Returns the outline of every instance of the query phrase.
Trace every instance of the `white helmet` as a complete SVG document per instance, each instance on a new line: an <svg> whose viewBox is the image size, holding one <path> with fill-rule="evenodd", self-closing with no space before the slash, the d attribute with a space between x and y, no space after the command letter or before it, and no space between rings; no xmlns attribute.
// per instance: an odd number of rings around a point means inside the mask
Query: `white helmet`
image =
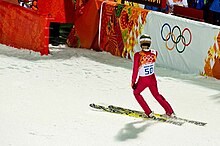
<svg viewBox="0 0 220 146"><path fill-rule="evenodd" d="M150 49L151 41L151 37L149 35L145 34L143 34L140 38L140 44L141 48L145 51L149 51Z"/></svg>

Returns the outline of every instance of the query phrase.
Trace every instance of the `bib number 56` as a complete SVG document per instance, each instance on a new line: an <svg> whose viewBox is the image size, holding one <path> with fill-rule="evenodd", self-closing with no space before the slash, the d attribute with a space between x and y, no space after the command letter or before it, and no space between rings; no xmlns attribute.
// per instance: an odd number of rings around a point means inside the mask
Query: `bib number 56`
<svg viewBox="0 0 220 146"><path fill-rule="evenodd" d="M152 75L154 72L154 65L146 65L148 66L144 66L145 75Z"/></svg>

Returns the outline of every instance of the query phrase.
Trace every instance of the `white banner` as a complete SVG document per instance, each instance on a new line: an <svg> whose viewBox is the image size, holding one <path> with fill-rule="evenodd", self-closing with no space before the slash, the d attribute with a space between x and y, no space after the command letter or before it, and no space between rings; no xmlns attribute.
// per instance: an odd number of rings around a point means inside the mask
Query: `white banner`
<svg viewBox="0 0 220 146"><path fill-rule="evenodd" d="M208 54L208 50L213 46L219 33L220 27L215 26L204 23L182 18L157 12L150 12L147 16L147 22L143 32L144 32L150 35L152 39L152 49L158 50L159 54L157 62L160 66L171 68L187 73L193 73L198 74L203 72L205 63L205 58L206 60Z"/></svg>

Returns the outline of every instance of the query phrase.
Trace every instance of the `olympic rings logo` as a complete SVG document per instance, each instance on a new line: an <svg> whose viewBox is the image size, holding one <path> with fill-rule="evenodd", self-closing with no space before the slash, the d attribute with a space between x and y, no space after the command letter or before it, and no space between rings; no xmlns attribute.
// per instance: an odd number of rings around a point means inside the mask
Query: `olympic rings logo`
<svg viewBox="0 0 220 146"><path fill-rule="evenodd" d="M175 25L172 29L171 31L171 27L168 23L164 23L161 29L161 36L164 42L165 40L166 44L166 48L169 50L173 50L175 46L176 50L180 53L183 53L184 52L186 47L190 45L192 41L192 34L190 30L188 29L190 28L184 28L182 32L179 26ZM173 44L170 48L168 45L168 41L171 39L173 43ZM169 28L168 29L168 31L167 35L164 35L163 32L165 31L165 27ZM178 45L181 41L183 48L181 49L178 48ZM189 36L188 38L185 34L187 30L189 34ZM177 36L174 32L178 31L178 32Z"/></svg>

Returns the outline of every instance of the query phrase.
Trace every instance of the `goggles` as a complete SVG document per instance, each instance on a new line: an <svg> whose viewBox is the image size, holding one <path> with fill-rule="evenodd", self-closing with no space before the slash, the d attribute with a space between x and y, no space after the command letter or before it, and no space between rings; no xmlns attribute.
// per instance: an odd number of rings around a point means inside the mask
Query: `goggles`
<svg viewBox="0 0 220 146"><path fill-rule="evenodd" d="M141 47L144 46L150 47L151 44L149 43L143 43L142 42Z"/></svg>

